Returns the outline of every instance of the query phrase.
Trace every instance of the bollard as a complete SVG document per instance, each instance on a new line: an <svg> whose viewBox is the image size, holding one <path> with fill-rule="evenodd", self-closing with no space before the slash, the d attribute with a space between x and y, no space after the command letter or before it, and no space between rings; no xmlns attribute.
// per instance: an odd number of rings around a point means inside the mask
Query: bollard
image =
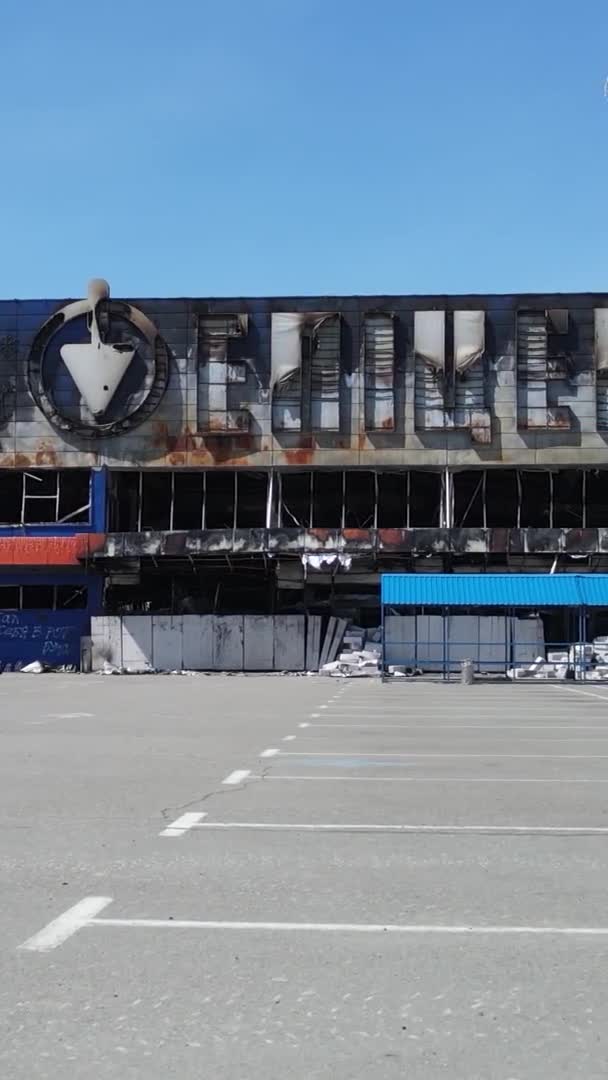
<svg viewBox="0 0 608 1080"><path fill-rule="evenodd" d="M471 659L466 659L461 661L461 684L466 685L470 685L474 682L473 664Z"/></svg>

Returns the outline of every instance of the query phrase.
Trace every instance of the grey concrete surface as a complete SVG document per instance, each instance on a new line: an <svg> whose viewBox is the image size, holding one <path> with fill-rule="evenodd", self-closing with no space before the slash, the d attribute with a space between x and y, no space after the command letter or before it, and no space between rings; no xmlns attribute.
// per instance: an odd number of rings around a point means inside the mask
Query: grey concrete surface
<svg viewBox="0 0 608 1080"><path fill-rule="evenodd" d="M608 1052L607 934L579 932L608 930L608 694L600 687L398 684L313 678L1 676L0 677L0 864L4 970L0 998L5 1035L0 1047L0 1074L12 1078L220 1078L224 1080L396 1077L525 1080L605 1077ZM49 952L24 951L20 946L85 896L112 898L94 925L86 925ZM207 815L178 839L158 834L185 811ZM179 920L230 923L219 927L180 927ZM237 786L222 783L235 769L249 772ZM329 825L333 830L280 829L284 826ZM400 932L359 928L391 924Z"/></svg>

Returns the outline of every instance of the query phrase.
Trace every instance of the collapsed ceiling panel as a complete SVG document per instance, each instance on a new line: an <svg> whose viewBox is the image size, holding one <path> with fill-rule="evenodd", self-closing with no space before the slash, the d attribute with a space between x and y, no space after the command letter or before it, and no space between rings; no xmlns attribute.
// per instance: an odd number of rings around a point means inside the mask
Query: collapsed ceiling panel
<svg viewBox="0 0 608 1080"><path fill-rule="evenodd" d="M454 360L457 373L462 373L471 367L483 354L485 347L485 311L454 311Z"/></svg>
<svg viewBox="0 0 608 1080"><path fill-rule="evenodd" d="M271 322L271 390L278 383L282 382L301 370L302 362L302 337L304 333L314 334L325 319L332 317L332 312L295 312L289 313L273 312Z"/></svg>
<svg viewBox="0 0 608 1080"><path fill-rule="evenodd" d="M437 371L443 371L445 367L445 311L415 311L414 338L415 352L431 367Z"/></svg>
<svg viewBox="0 0 608 1080"><path fill-rule="evenodd" d="M596 366L598 371L604 373L608 372L608 308L602 308L594 310L594 325L595 347Z"/></svg>

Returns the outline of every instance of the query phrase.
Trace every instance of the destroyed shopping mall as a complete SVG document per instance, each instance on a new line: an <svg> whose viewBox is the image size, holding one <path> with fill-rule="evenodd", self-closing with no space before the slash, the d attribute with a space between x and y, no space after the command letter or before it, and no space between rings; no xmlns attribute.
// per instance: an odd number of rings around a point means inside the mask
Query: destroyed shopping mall
<svg viewBox="0 0 608 1080"><path fill-rule="evenodd" d="M83 299L0 301L0 667L9 670L32 662L80 667L83 640L92 640L93 663L140 664L166 669L314 670L341 648L341 626L354 645L379 641L381 573L589 573L608 571L608 294L481 296L403 296L218 299L114 299L105 281L95 279ZM540 612L546 641L566 641L570 631L565 613ZM596 613L590 632L608 635L603 613Z"/></svg>

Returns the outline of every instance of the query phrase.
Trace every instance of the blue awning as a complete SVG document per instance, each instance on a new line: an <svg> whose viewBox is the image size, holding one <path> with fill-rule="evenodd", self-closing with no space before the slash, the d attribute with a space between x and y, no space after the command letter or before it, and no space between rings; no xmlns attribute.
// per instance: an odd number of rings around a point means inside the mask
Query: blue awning
<svg viewBox="0 0 608 1080"><path fill-rule="evenodd" d="M381 579L381 604L401 606L466 607L514 607L529 608L553 606L566 607L608 607L608 574L382 574Z"/></svg>

